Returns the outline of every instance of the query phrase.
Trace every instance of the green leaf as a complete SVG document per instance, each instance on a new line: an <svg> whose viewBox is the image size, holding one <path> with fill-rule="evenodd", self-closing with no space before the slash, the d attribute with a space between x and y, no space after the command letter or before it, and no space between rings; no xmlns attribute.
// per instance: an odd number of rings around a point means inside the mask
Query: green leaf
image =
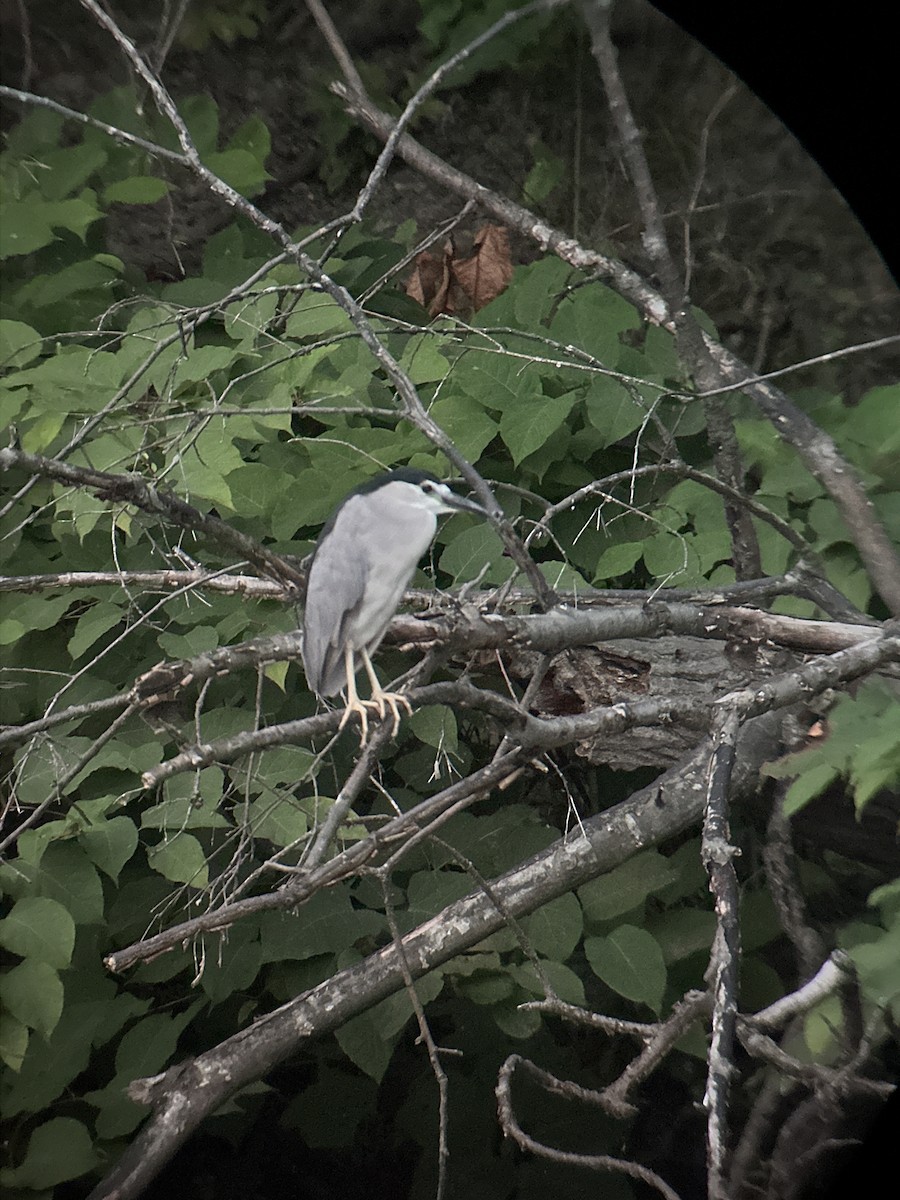
<svg viewBox="0 0 900 1200"><path fill-rule="evenodd" d="M534 163L527 176L523 188L524 203L530 207L540 206L566 177L566 165L554 152L536 137L530 147Z"/></svg>
<svg viewBox="0 0 900 1200"><path fill-rule="evenodd" d="M500 1003L511 995L515 988L515 982L510 972L505 968L495 970L477 970L469 976L457 980L457 990L470 1001L479 1005L492 1005Z"/></svg>
<svg viewBox="0 0 900 1200"><path fill-rule="evenodd" d="M483 406L469 396L461 393L453 394L442 394L429 408L430 415L447 434L462 454L472 462L477 462L484 450L496 436L499 428L498 423L488 415Z"/></svg>
<svg viewBox="0 0 900 1200"><path fill-rule="evenodd" d="M874 941L851 948L850 953L858 971L863 992L873 1005L889 1009L896 1020L900 1014L900 917L894 919L892 927L883 933Z"/></svg>
<svg viewBox="0 0 900 1200"><path fill-rule="evenodd" d="M112 1006L106 999L77 1002L68 1001L48 1043L39 1037L30 1040L21 1073L4 1097L4 1114L9 1117L19 1113L43 1111L85 1069L90 1059L92 1043L109 1018Z"/></svg>
<svg viewBox="0 0 900 1200"><path fill-rule="evenodd" d="M608 368L615 369L622 346L617 335L622 331L640 328L641 320L635 307L603 284L593 284L573 290L560 301L550 327L551 336L562 343L574 345L589 352Z"/></svg>
<svg viewBox="0 0 900 1200"><path fill-rule="evenodd" d="M230 186L243 195L249 197L257 194L262 190L267 179L271 178L257 158L246 149L229 149L205 156L205 165Z"/></svg>
<svg viewBox="0 0 900 1200"><path fill-rule="evenodd" d="M293 308L285 326L286 335L291 338L308 339L317 339L327 335L351 331L353 327L346 313L334 298L323 293L310 291L303 294Z"/></svg>
<svg viewBox="0 0 900 1200"><path fill-rule="evenodd" d="M64 1181L77 1178L94 1168L99 1161L99 1156L94 1149L91 1137L85 1125L73 1118L57 1117L40 1126L32 1133L24 1159L19 1167L4 1170L0 1175L5 1186L36 1190L51 1187Z"/></svg>
<svg viewBox="0 0 900 1200"><path fill-rule="evenodd" d="M659 1014L667 975L660 947L649 933L635 926L624 925L617 928L609 937L585 939L584 948L589 963L596 975L614 991L627 999L645 1004Z"/></svg>
<svg viewBox="0 0 900 1200"><path fill-rule="evenodd" d="M577 894L587 918L597 921L608 921L642 905L648 896L677 880L678 874L669 864L664 856L654 850L639 854L606 874L579 888Z"/></svg>
<svg viewBox="0 0 900 1200"><path fill-rule="evenodd" d="M597 375L591 378L585 397L585 407L588 419L593 427L602 435L597 441L600 447L610 446L637 430L645 420L647 413L647 405L640 403L618 379L604 375Z"/></svg>
<svg viewBox="0 0 900 1200"><path fill-rule="evenodd" d="M541 1018L539 1013L532 1010L521 1010L515 1000L508 1000L492 1007L491 1014L498 1027L509 1037L524 1039L533 1037L540 1030Z"/></svg>
<svg viewBox="0 0 900 1200"><path fill-rule="evenodd" d="M40 355L43 343L40 334L30 326L20 321L4 319L0 321L0 367L22 366Z"/></svg>
<svg viewBox="0 0 900 1200"><path fill-rule="evenodd" d="M112 628L123 621L123 610L115 603L102 601L94 605L79 618L67 646L70 655L75 662Z"/></svg>
<svg viewBox="0 0 900 1200"><path fill-rule="evenodd" d="M822 763L805 771L788 789L783 802L783 813L788 817L795 815L813 799L824 791L841 774L836 768L826 763Z"/></svg>
<svg viewBox="0 0 900 1200"><path fill-rule="evenodd" d="M116 1052L115 1063L117 1074L129 1080L150 1076L165 1066L174 1054L183 1023L161 1014L152 1014L137 1022L123 1035Z"/></svg>
<svg viewBox="0 0 900 1200"><path fill-rule="evenodd" d="M544 905L522 921L523 927L535 951L542 956L562 962L568 959L580 940L583 932L583 911L574 893L568 893Z"/></svg>
<svg viewBox="0 0 900 1200"><path fill-rule="evenodd" d="M29 1042L29 1032L27 1027L10 1014L6 1012L0 1021L0 1058L13 1072L20 1072L22 1068Z"/></svg>
<svg viewBox="0 0 900 1200"><path fill-rule="evenodd" d="M206 857L200 842L190 834L181 833L147 851L147 856L150 867L166 878L176 882L188 884L196 888L205 888L209 881Z"/></svg>
<svg viewBox="0 0 900 1200"><path fill-rule="evenodd" d="M382 1079L392 1056L393 1045L383 1040L376 1018L371 1011L363 1013L342 1025L336 1032L336 1040L347 1057L363 1072L378 1083Z"/></svg>
<svg viewBox="0 0 900 1200"><path fill-rule="evenodd" d="M647 928L659 945L666 965L680 961L696 953L708 953L715 933L716 920L713 912L697 908L678 908L663 913L648 921Z"/></svg>
<svg viewBox="0 0 900 1200"><path fill-rule="evenodd" d="M550 960L543 960L541 966L556 996L564 1002L584 1007L586 998L583 982L576 973L562 962ZM541 997L545 996L545 988L531 961L512 967L510 972L514 980L525 990Z"/></svg>
<svg viewBox="0 0 900 1200"><path fill-rule="evenodd" d="M103 890L98 873L79 845L67 840L54 842L47 847L41 858L37 884L40 894L57 901L64 906L77 924L102 923L104 908Z"/></svg>
<svg viewBox="0 0 900 1200"><path fill-rule="evenodd" d="M108 157L107 151L98 144L82 144L42 152L41 159L43 169L37 177L43 195L49 200L63 200L85 184L95 172L105 165Z"/></svg>
<svg viewBox="0 0 900 1200"><path fill-rule="evenodd" d="M134 176L112 183L106 187L103 194L104 202L108 204L115 202L130 204L153 204L169 193L169 184L156 176L144 176Z"/></svg>
<svg viewBox="0 0 900 1200"><path fill-rule="evenodd" d="M262 914L260 918L260 932L263 962L281 961L287 959L304 959L323 954L337 954L350 948L360 939L383 931L384 918L374 912L354 909L345 890L338 886L318 893L305 902L296 912L289 915L275 912Z"/></svg>
<svg viewBox="0 0 900 1200"><path fill-rule="evenodd" d="M69 912L55 900L44 897L26 897L16 902L9 915L0 922L0 945L23 957L36 959L58 969L63 969L70 964L75 936L75 924Z"/></svg>
<svg viewBox="0 0 900 1200"><path fill-rule="evenodd" d="M48 1039L58 1023L63 1009L64 995L63 985L55 969L47 963L28 958L9 971L0 983L0 996L6 1009L24 1025L41 1032Z"/></svg>
<svg viewBox="0 0 900 1200"><path fill-rule="evenodd" d="M612 545L602 552L596 564L593 582L597 584L629 573L640 559L643 553L643 542L624 542L617 545Z"/></svg>
<svg viewBox="0 0 900 1200"><path fill-rule="evenodd" d="M79 842L89 859L115 882L123 866L133 855L138 843L138 831L133 821L124 815L109 819L101 819L86 829L79 833Z"/></svg>
<svg viewBox="0 0 900 1200"><path fill-rule="evenodd" d="M266 123L258 116L254 115L242 124L229 141L227 149L239 149L247 151L260 163L264 163L271 151L271 137Z"/></svg>
<svg viewBox="0 0 900 1200"><path fill-rule="evenodd" d="M303 1088L291 1101L281 1115L278 1123L288 1129L296 1129L301 1133L304 1145L343 1152L353 1143L355 1131L361 1122L375 1117L377 1094L376 1088L367 1080L347 1070L320 1063L315 1082Z"/></svg>
<svg viewBox="0 0 900 1200"><path fill-rule="evenodd" d="M575 402L574 394L555 398L544 396L522 399L517 405L505 407L501 417L499 432L512 457L514 465L518 466L526 457L542 447L549 437L563 425Z"/></svg>
<svg viewBox="0 0 900 1200"><path fill-rule="evenodd" d="M446 706L436 705L430 707L416 710L409 721L409 727L419 740L436 749L449 754L455 754L458 749L458 730L454 710Z"/></svg>
<svg viewBox="0 0 900 1200"><path fill-rule="evenodd" d="M245 933L247 940L240 942L233 929L229 934L228 942L219 949L217 956L208 956L200 981L205 994L215 1003L225 1002L236 993L245 992L255 980L262 964L262 952L259 940L250 940L251 933L255 936L255 932L248 929Z"/></svg>
<svg viewBox="0 0 900 1200"><path fill-rule="evenodd" d="M251 836L265 839L280 847L288 846L305 836L309 827L307 813L296 806L290 797L274 798L267 796L251 802L248 808L247 819Z"/></svg>
<svg viewBox="0 0 900 1200"><path fill-rule="evenodd" d="M504 557L503 547L494 530L483 522L457 534L442 553L439 562L440 569L448 573L457 584L476 578L487 564L488 568L483 578L483 585L488 586L505 582L516 569L509 557Z"/></svg>

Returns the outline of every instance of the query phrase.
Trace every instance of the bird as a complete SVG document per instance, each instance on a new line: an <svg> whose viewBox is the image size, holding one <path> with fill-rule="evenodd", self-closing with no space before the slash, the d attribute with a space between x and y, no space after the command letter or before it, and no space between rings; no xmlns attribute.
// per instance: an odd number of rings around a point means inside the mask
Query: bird
<svg viewBox="0 0 900 1200"><path fill-rule="evenodd" d="M413 710L405 694L382 689L371 662L418 563L434 538L439 514L461 511L487 518L488 512L477 502L458 495L431 473L406 466L383 473L352 490L337 506L322 529L310 564L303 624L302 658L309 688L320 697L329 697L346 688L346 703L339 730L356 714L361 724L361 746L366 744L370 709L382 719L391 711L394 735L399 728L401 707L410 716ZM371 700L359 699L355 677L361 662L371 683Z"/></svg>

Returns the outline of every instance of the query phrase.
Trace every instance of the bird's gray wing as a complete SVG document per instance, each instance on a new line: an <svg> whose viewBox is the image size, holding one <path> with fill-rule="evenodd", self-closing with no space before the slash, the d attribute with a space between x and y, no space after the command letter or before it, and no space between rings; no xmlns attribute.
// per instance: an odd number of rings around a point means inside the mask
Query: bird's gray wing
<svg viewBox="0 0 900 1200"><path fill-rule="evenodd" d="M332 526L323 533L311 564L304 617L303 661L309 687L321 696L333 695L346 683L344 665L344 646L347 623L360 605L365 589L367 570L365 552L355 532L351 500L340 509Z"/></svg>

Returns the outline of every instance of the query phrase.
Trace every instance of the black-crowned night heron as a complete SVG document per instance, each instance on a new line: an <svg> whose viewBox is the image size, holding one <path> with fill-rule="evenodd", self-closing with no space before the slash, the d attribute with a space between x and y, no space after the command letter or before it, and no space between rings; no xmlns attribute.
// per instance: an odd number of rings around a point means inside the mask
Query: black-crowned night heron
<svg viewBox="0 0 900 1200"><path fill-rule="evenodd" d="M393 714L395 733L399 725L401 707L411 714L411 705L402 693L382 690L369 657L377 649L418 563L435 535L438 514L461 511L487 516L482 506L459 496L430 473L410 468L400 468L383 474L355 489L338 505L321 532L310 568L304 618L303 661L309 687L321 697L331 696L346 687L346 704L341 729L355 712L360 718L362 743L367 739L369 708L383 718L388 710ZM371 700L360 700L355 687L359 658L371 682Z"/></svg>

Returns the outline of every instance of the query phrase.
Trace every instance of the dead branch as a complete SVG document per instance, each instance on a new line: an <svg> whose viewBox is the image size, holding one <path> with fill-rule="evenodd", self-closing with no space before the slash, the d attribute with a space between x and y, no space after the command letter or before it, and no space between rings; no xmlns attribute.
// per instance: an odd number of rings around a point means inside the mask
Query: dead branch
<svg viewBox="0 0 900 1200"><path fill-rule="evenodd" d="M198 1125L230 1095L264 1074L307 1041L335 1030L355 1015L404 986L396 946L392 943L266 1016L209 1051L151 1080L139 1081L131 1088L131 1097L154 1108L154 1113L111 1172L93 1193L90 1200L127 1200L138 1195ZM490 884L505 911L519 917L609 870L643 848L654 845L693 825L701 816L708 747L705 743L677 767L626 801L582 824L578 831L557 841L546 851ZM505 926L504 918L493 901L479 889L404 936L402 943L411 976L416 979ZM736 775L737 789L754 788L760 763L771 754L779 723L766 716L750 723L742 732L740 763ZM496 780L517 756L484 769ZM123 969L122 954L106 961L111 968ZM321 870L336 870L334 859ZM181 939L192 933L181 926ZM360 853L357 844L348 853Z"/></svg>
<svg viewBox="0 0 900 1200"><path fill-rule="evenodd" d="M705 394L716 395L724 387L738 387L754 401L784 439L795 448L812 474L822 483L842 514L874 585L892 613L900 616L900 564L895 547L882 527L855 471L839 452L833 440L777 388L767 382L707 334L703 333L703 344L721 373L719 382ZM480 185L404 134L397 145L397 152L410 165L449 190L477 202L499 220L578 269L592 271L638 308L646 319L675 332L674 321L664 298L635 272L609 256L588 249L522 207ZM395 120L377 108L367 96L361 96L343 83L334 83L331 88L345 103L345 110L383 140L390 137Z"/></svg>

